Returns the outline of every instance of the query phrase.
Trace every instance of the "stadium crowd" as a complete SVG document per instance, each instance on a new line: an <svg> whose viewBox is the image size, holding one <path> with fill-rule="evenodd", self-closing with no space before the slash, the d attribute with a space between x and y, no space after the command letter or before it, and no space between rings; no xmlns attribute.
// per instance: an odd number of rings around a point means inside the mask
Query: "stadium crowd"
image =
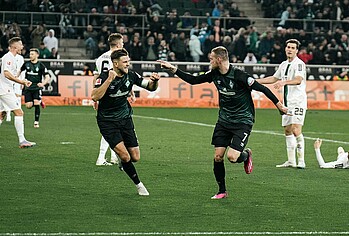
<svg viewBox="0 0 349 236"><path fill-rule="evenodd" d="M0 56L4 55L8 48L8 39L14 36L20 36L25 44L23 56L28 58L29 47L39 47L41 58L59 58L58 45L54 48L42 40L47 36L52 44L58 34L64 38L82 38L92 60L109 49L107 40L109 33L118 32L124 35L124 46L130 53L132 60L155 60L208 62L208 53L213 48L221 45L228 49L231 62L252 63L270 63L277 64L285 60L284 45L285 41L290 38L295 38L299 40L302 46L298 56L307 64L345 65L349 63L349 42L347 34L349 29L349 0L338 1L330 0L258 0L265 11L265 18L274 17L281 19L266 29L259 31L233 0L189 0L194 5L204 2L204 7L200 13L202 17L198 24L195 18L191 18L191 11L167 7L168 1L143 0L139 1L121 0L20 0L14 1L0 0L3 11L16 11L59 12L61 17L58 21L59 28L54 30L46 26L44 22L28 26L21 26L15 22L0 22ZM146 15L146 29L144 35L140 29L142 25L142 19L140 15ZM333 24L328 21L294 21L294 19L317 20L325 19L332 20ZM74 13L89 13L89 21L87 21L87 15ZM112 16L116 14L121 15L115 20Z"/></svg>

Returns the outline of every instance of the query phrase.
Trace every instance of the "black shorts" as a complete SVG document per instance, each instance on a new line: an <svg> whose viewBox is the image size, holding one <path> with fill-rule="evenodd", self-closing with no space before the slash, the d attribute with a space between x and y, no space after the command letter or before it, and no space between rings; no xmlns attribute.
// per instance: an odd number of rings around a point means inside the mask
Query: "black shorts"
<svg viewBox="0 0 349 236"><path fill-rule="evenodd" d="M25 103L29 102L33 102L35 100L41 100L42 91L41 89L37 90L29 90L25 89L24 92Z"/></svg>
<svg viewBox="0 0 349 236"><path fill-rule="evenodd" d="M104 138L108 143L110 147L114 148L117 144L123 141L126 147L137 147L138 145L138 140L136 135L132 118L129 118L118 121L113 121L107 120L109 121L97 120L97 121L100 131L100 132Z"/></svg>
<svg viewBox="0 0 349 236"><path fill-rule="evenodd" d="M252 125L243 124L227 125L219 123L216 123L216 124L212 138L212 140L211 144L215 146L216 147L230 147L241 152L243 151L247 143L252 129Z"/></svg>

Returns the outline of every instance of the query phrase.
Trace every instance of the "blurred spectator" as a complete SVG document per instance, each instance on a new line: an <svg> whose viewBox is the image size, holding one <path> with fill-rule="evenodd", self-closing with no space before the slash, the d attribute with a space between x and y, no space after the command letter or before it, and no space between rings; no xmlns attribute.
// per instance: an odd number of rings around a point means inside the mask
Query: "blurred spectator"
<svg viewBox="0 0 349 236"><path fill-rule="evenodd" d="M83 34L85 45L87 50L92 52L92 58L95 58L97 47L97 31L95 31L92 25L88 25L86 29Z"/></svg>
<svg viewBox="0 0 349 236"><path fill-rule="evenodd" d="M50 57L51 55L51 54L50 50L48 50L43 42L41 42L39 48L38 47L39 51L39 58L44 59L46 59Z"/></svg>
<svg viewBox="0 0 349 236"><path fill-rule="evenodd" d="M292 10L292 9L289 5L286 9L286 10L283 11L280 18L281 18L281 21L279 22L279 26L285 27L285 24L286 22L289 18L290 14Z"/></svg>
<svg viewBox="0 0 349 236"><path fill-rule="evenodd" d="M247 16L246 16L244 11L240 11L240 15L238 16L242 19L236 19L234 22L234 27L232 28L238 29L243 28L247 29L251 24L251 23Z"/></svg>
<svg viewBox="0 0 349 236"><path fill-rule="evenodd" d="M218 46L219 46L220 42L220 41L215 40L215 36L212 34L211 33L205 41L204 40L203 48L204 58L206 62L208 57L208 56L212 49Z"/></svg>
<svg viewBox="0 0 349 236"><path fill-rule="evenodd" d="M307 50L308 49L304 46L302 46L299 51L297 56L306 64L308 64L309 61L313 59L313 57L312 53L308 53Z"/></svg>
<svg viewBox="0 0 349 236"><path fill-rule="evenodd" d="M45 30L44 26L42 25L44 24L38 24L34 30L33 30L31 34L32 42L32 46L35 48L39 48L40 44L41 43L44 36Z"/></svg>
<svg viewBox="0 0 349 236"><path fill-rule="evenodd" d="M169 54L168 61L172 62L177 61L177 60L176 56L174 52L170 52Z"/></svg>
<svg viewBox="0 0 349 236"><path fill-rule="evenodd" d="M107 25L102 25L100 32L98 33L96 38L97 42L103 41L102 42L107 45L108 45L108 38L111 32L109 31L111 30L109 30Z"/></svg>
<svg viewBox="0 0 349 236"><path fill-rule="evenodd" d="M246 56L243 62L245 64L255 64L257 63L257 59L253 52L251 51L249 51Z"/></svg>
<svg viewBox="0 0 349 236"><path fill-rule="evenodd" d="M159 60L168 61L168 55L170 51L168 45L165 40L161 40L159 45L158 48L158 58Z"/></svg>
<svg viewBox="0 0 349 236"><path fill-rule="evenodd" d="M256 53L257 53L257 43L259 39L259 34L258 36L257 28L255 26L251 25L252 26L248 27L249 37L249 45L248 49L253 52Z"/></svg>
<svg viewBox="0 0 349 236"><path fill-rule="evenodd" d="M343 18L343 10L341 4L342 3L338 0L336 0L334 4L334 5L331 10L332 14L331 19L334 20L334 24L333 27L342 27L341 22Z"/></svg>
<svg viewBox="0 0 349 236"><path fill-rule="evenodd" d="M269 64L269 60L267 56L268 55L262 55L261 58L257 63L260 64Z"/></svg>
<svg viewBox="0 0 349 236"><path fill-rule="evenodd" d="M48 48L51 52L53 47L54 48L57 50L58 50L58 40L55 36L55 31L52 29L51 28L48 32L48 34L45 38L44 36L43 43L45 44L46 48Z"/></svg>
<svg viewBox="0 0 349 236"><path fill-rule="evenodd" d="M198 62L200 61L200 57L204 54L203 53L201 49L201 44L196 34L194 34L190 36L189 47L190 54L194 62Z"/></svg>
<svg viewBox="0 0 349 236"><path fill-rule="evenodd" d="M160 15L160 13L163 9L158 3L156 0L141 0L140 3L140 9L149 9L147 8L151 9L153 11L158 11L159 13ZM143 10L144 12L142 13L145 13L145 11Z"/></svg>
<svg viewBox="0 0 349 236"><path fill-rule="evenodd" d="M160 32L162 32L164 29L164 27L158 16L157 17L156 15L152 17L150 22L149 23L149 29L147 33L147 37L152 36L157 37L157 33Z"/></svg>
<svg viewBox="0 0 349 236"><path fill-rule="evenodd" d="M90 67L89 64L85 63L83 67L83 74L82 75L88 76L92 76L93 74L93 72Z"/></svg>
<svg viewBox="0 0 349 236"><path fill-rule="evenodd" d="M224 8L223 4L219 3L217 3L212 11L212 17L221 17L223 13Z"/></svg>
<svg viewBox="0 0 349 236"><path fill-rule="evenodd" d="M227 35L223 37L222 47L223 45L228 51L228 55L230 55L230 58L234 53L234 43L232 42L232 38L228 35ZM231 61L231 58L230 59Z"/></svg>
<svg viewBox="0 0 349 236"><path fill-rule="evenodd" d="M67 7L65 9L64 7L62 14L61 13L61 18L59 24L60 29L62 34L63 34L63 37L72 38L76 37L75 36L75 31L72 24L72 15L69 11L71 10Z"/></svg>
<svg viewBox="0 0 349 236"><path fill-rule="evenodd" d="M132 60L133 61L139 61L143 58L142 57L143 46L138 35L134 35L132 41L131 40L130 46L129 53Z"/></svg>
<svg viewBox="0 0 349 236"><path fill-rule="evenodd" d="M147 39L146 43L144 47L143 58L143 60L148 61L153 61L158 59L158 49L155 43L155 40L153 36L149 36Z"/></svg>
<svg viewBox="0 0 349 236"><path fill-rule="evenodd" d="M177 34L173 34L173 36L170 43L170 47L171 51L175 52L176 56L176 58L180 61L184 61L186 60L187 48L188 39L186 37L184 32L180 32L179 35L179 37Z"/></svg>
<svg viewBox="0 0 349 236"><path fill-rule="evenodd" d="M55 7L53 3L50 1L48 0L44 0L40 3L39 8L41 12L53 12L55 11Z"/></svg>
<svg viewBox="0 0 349 236"><path fill-rule="evenodd" d="M103 5L103 11L100 17L100 24L104 25L111 26L114 24L115 20L113 16L109 10L109 8L106 4L104 7Z"/></svg>
<svg viewBox="0 0 349 236"><path fill-rule="evenodd" d="M235 48L234 53L237 57L238 61L240 61L242 62L245 58L247 54L248 49L247 48L247 44L246 44L249 34L249 33L244 30L239 36L236 42L235 43Z"/></svg>
<svg viewBox="0 0 349 236"><path fill-rule="evenodd" d="M236 2L232 2L229 9L229 16L232 17L239 17L240 13L239 9Z"/></svg>
<svg viewBox="0 0 349 236"><path fill-rule="evenodd" d="M286 60L285 52L284 48L281 44L280 42L276 41L273 45L273 47L270 52L269 58L270 60L268 61L272 64L280 64L281 62Z"/></svg>
<svg viewBox="0 0 349 236"><path fill-rule="evenodd" d="M173 32L173 34L177 34L177 25L180 21L178 14L177 16L177 12L174 8L171 12L167 13L166 14L164 21L164 25L165 29L166 40L169 40L170 38L170 36Z"/></svg>
<svg viewBox="0 0 349 236"><path fill-rule="evenodd" d="M30 52L29 47L25 44L23 44L23 49L21 51L21 55L25 58L29 58L29 54Z"/></svg>
<svg viewBox="0 0 349 236"><path fill-rule="evenodd" d="M193 20L193 18L191 18L191 13L189 11L185 11L181 19L181 27L185 29L188 28L192 28L194 23Z"/></svg>
<svg viewBox="0 0 349 236"><path fill-rule="evenodd" d="M96 54L92 57L97 58L107 51L107 46L103 41L99 41L97 47Z"/></svg>
<svg viewBox="0 0 349 236"><path fill-rule="evenodd" d="M58 54L58 50L57 49L53 47L51 50L51 55L47 58L52 59L60 59L60 55Z"/></svg>
<svg viewBox="0 0 349 236"><path fill-rule="evenodd" d="M260 40L259 47L258 46L259 55L270 55L270 52L273 47L274 43L273 34L271 31L268 31L264 37Z"/></svg>
<svg viewBox="0 0 349 236"><path fill-rule="evenodd" d="M97 7L96 9L95 7L91 9L89 19L90 25L95 26L99 26L100 24L101 19L99 18L101 17L98 11L97 12Z"/></svg>
<svg viewBox="0 0 349 236"><path fill-rule="evenodd" d="M78 35L82 35L83 29L84 28L86 27L86 16L81 14L87 13L86 12L86 0L70 0L70 8L73 13L75 13L74 16L73 22L75 27L80 26L84 27L82 29L78 28L76 30Z"/></svg>

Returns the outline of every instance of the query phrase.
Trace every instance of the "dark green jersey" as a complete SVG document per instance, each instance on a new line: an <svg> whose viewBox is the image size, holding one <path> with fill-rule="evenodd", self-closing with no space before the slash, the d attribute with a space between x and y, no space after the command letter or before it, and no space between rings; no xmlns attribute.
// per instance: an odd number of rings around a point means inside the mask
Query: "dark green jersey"
<svg viewBox="0 0 349 236"><path fill-rule="evenodd" d="M176 74L183 80L191 84L198 84L206 82L214 82L219 94L219 114L218 121L226 124L233 125L239 123L250 125L253 125L255 118L255 112L254 105L251 94L252 89L263 92L275 104L279 101L271 92L268 88L260 84L245 72L230 65L227 74L221 74L218 69L209 71L202 75L194 76L177 69Z"/></svg>
<svg viewBox="0 0 349 236"><path fill-rule="evenodd" d="M137 73L129 70L129 73L120 78L121 77L116 77L109 86L103 97L99 101L97 113L97 119L106 120L114 120L112 121L128 118L132 115L132 109L127 99L128 95L132 89L134 83L135 84L141 87L146 87L145 83L142 86L143 78ZM102 72L97 79L94 87L97 88L101 86L105 82L108 77L109 71L105 72Z"/></svg>
<svg viewBox="0 0 349 236"><path fill-rule="evenodd" d="M26 71L25 73L25 77L27 80L32 82L31 86L29 87L25 87L26 90L38 90L42 89L41 87L37 86L37 84L42 82L44 76L48 74L48 71L44 64L40 62L35 63L35 64L29 61L23 64L21 68L21 73L22 71Z"/></svg>

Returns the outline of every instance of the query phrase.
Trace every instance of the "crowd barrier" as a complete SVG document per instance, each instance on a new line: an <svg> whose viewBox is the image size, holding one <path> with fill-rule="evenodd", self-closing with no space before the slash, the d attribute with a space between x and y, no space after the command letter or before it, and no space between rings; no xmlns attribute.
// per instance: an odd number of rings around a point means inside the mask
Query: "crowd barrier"
<svg viewBox="0 0 349 236"><path fill-rule="evenodd" d="M134 88L137 100L132 106L163 107L218 107L218 95L213 83L207 83L193 86L172 75L171 73L160 68L159 64L155 62L140 62L136 61L131 63L131 69L137 72L144 77L148 77L153 72L158 72L162 77L159 83L159 88L154 92L149 92L136 86ZM42 60L48 69L51 77L51 81L45 88L43 92L45 102L49 105L76 105L89 106L93 103L90 96L93 88L92 80L94 76L83 76L83 68L85 63L94 69L94 60L81 61L67 60ZM349 69L337 66L323 66L307 65L307 83L308 105L309 109L328 109L345 110L349 109L349 86L348 77L339 77L340 72ZM233 64L237 67L244 70L256 79L271 75L274 73L278 65L262 64ZM179 68L194 74L198 74L206 72L209 68L209 63L177 63ZM252 95L257 108L272 108L275 106L261 93L253 90ZM282 90L275 90L272 85L266 85L282 100Z"/></svg>

